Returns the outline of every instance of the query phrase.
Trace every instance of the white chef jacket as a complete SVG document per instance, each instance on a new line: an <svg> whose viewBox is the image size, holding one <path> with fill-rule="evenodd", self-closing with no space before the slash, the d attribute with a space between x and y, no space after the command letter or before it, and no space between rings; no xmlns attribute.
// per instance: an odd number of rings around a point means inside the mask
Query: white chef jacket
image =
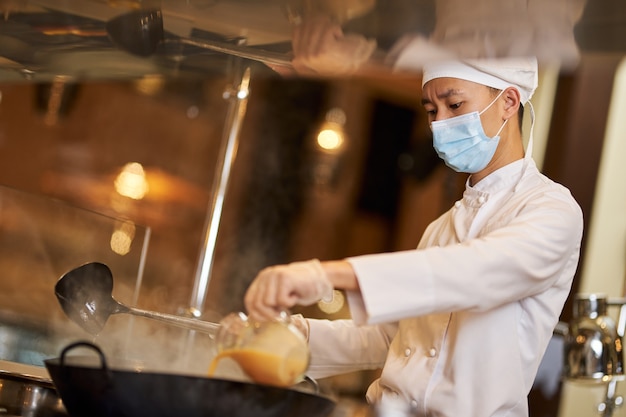
<svg viewBox="0 0 626 417"><path fill-rule="evenodd" d="M353 257L349 259L357 275L360 291L347 293L353 320L309 320L309 339L312 356L309 376L319 378L355 370L383 368L381 375L368 389L367 398L369 402L404 399L419 416L454 417L528 417L527 398L540 362L568 295L579 257L583 225L581 209L567 189L541 174L532 159L526 158L505 166L486 177L472 187L467 184L462 199L427 228L416 250Z"/></svg>

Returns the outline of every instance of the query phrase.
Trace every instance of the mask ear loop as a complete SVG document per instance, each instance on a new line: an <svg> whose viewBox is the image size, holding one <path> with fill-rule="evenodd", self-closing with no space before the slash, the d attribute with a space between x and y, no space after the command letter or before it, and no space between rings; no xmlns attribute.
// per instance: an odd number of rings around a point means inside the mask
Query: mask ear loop
<svg viewBox="0 0 626 417"><path fill-rule="evenodd" d="M531 123L528 143L525 152L522 173L519 181L515 187L514 191L517 191L523 177L525 173L527 167L532 159L533 143L534 133L535 115L534 108L531 102L529 100L527 103L530 111Z"/></svg>
<svg viewBox="0 0 626 417"><path fill-rule="evenodd" d="M504 89L499 92L499 93L492 101L492 102L481 111L477 114L481 115L485 112L501 97L504 92Z"/></svg>
<svg viewBox="0 0 626 417"><path fill-rule="evenodd" d="M504 121L501 126L497 132L493 137L494 138L498 137L504 128L507 123L509 119L504 120Z"/></svg>
<svg viewBox="0 0 626 417"><path fill-rule="evenodd" d="M501 97L504 92L504 89L500 91L500 92L492 101L488 106L478 113L479 116L483 114L485 112ZM496 134L491 138L489 139L492 139L498 137L504 128L508 121L508 119L506 119L500 127Z"/></svg>

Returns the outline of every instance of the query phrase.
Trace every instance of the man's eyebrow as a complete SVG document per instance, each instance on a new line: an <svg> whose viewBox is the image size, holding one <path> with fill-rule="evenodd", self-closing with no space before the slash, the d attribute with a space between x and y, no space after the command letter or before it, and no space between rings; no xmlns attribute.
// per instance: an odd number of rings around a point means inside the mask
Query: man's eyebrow
<svg viewBox="0 0 626 417"><path fill-rule="evenodd" d="M441 100L457 95L462 95L464 91L457 89L453 89L451 88L437 95L437 98ZM422 105L431 103L431 101L425 98L424 97L421 101Z"/></svg>

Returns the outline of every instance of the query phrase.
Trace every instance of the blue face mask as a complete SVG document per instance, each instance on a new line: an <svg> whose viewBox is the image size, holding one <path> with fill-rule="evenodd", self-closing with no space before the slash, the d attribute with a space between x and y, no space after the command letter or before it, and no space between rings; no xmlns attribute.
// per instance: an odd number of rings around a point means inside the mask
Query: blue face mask
<svg viewBox="0 0 626 417"><path fill-rule="evenodd" d="M477 111L439 121L434 121L430 124L433 135L433 145L438 155L449 167L458 172L475 173L485 168L495 153L500 139L499 135L508 120L505 120L501 127L493 138L488 137L484 132L480 117L501 95L503 91L481 112Z"/></svg>

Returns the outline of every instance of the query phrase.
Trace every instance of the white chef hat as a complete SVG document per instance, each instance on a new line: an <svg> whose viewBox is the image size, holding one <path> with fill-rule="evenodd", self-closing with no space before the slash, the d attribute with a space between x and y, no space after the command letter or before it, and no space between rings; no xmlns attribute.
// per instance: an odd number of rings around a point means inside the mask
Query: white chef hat
<svg viewBox="0 0 626 417"><path fill-rule="evenodd" d="M423 65L422 87L429 81L436 78L449 77L470 81L501 90L511 87L515 88L519 91L522 104L526 103L532 96L538 84L538 65L535 57L512 57L510 58L478 59L458 60L438 60Z"/></svg>

